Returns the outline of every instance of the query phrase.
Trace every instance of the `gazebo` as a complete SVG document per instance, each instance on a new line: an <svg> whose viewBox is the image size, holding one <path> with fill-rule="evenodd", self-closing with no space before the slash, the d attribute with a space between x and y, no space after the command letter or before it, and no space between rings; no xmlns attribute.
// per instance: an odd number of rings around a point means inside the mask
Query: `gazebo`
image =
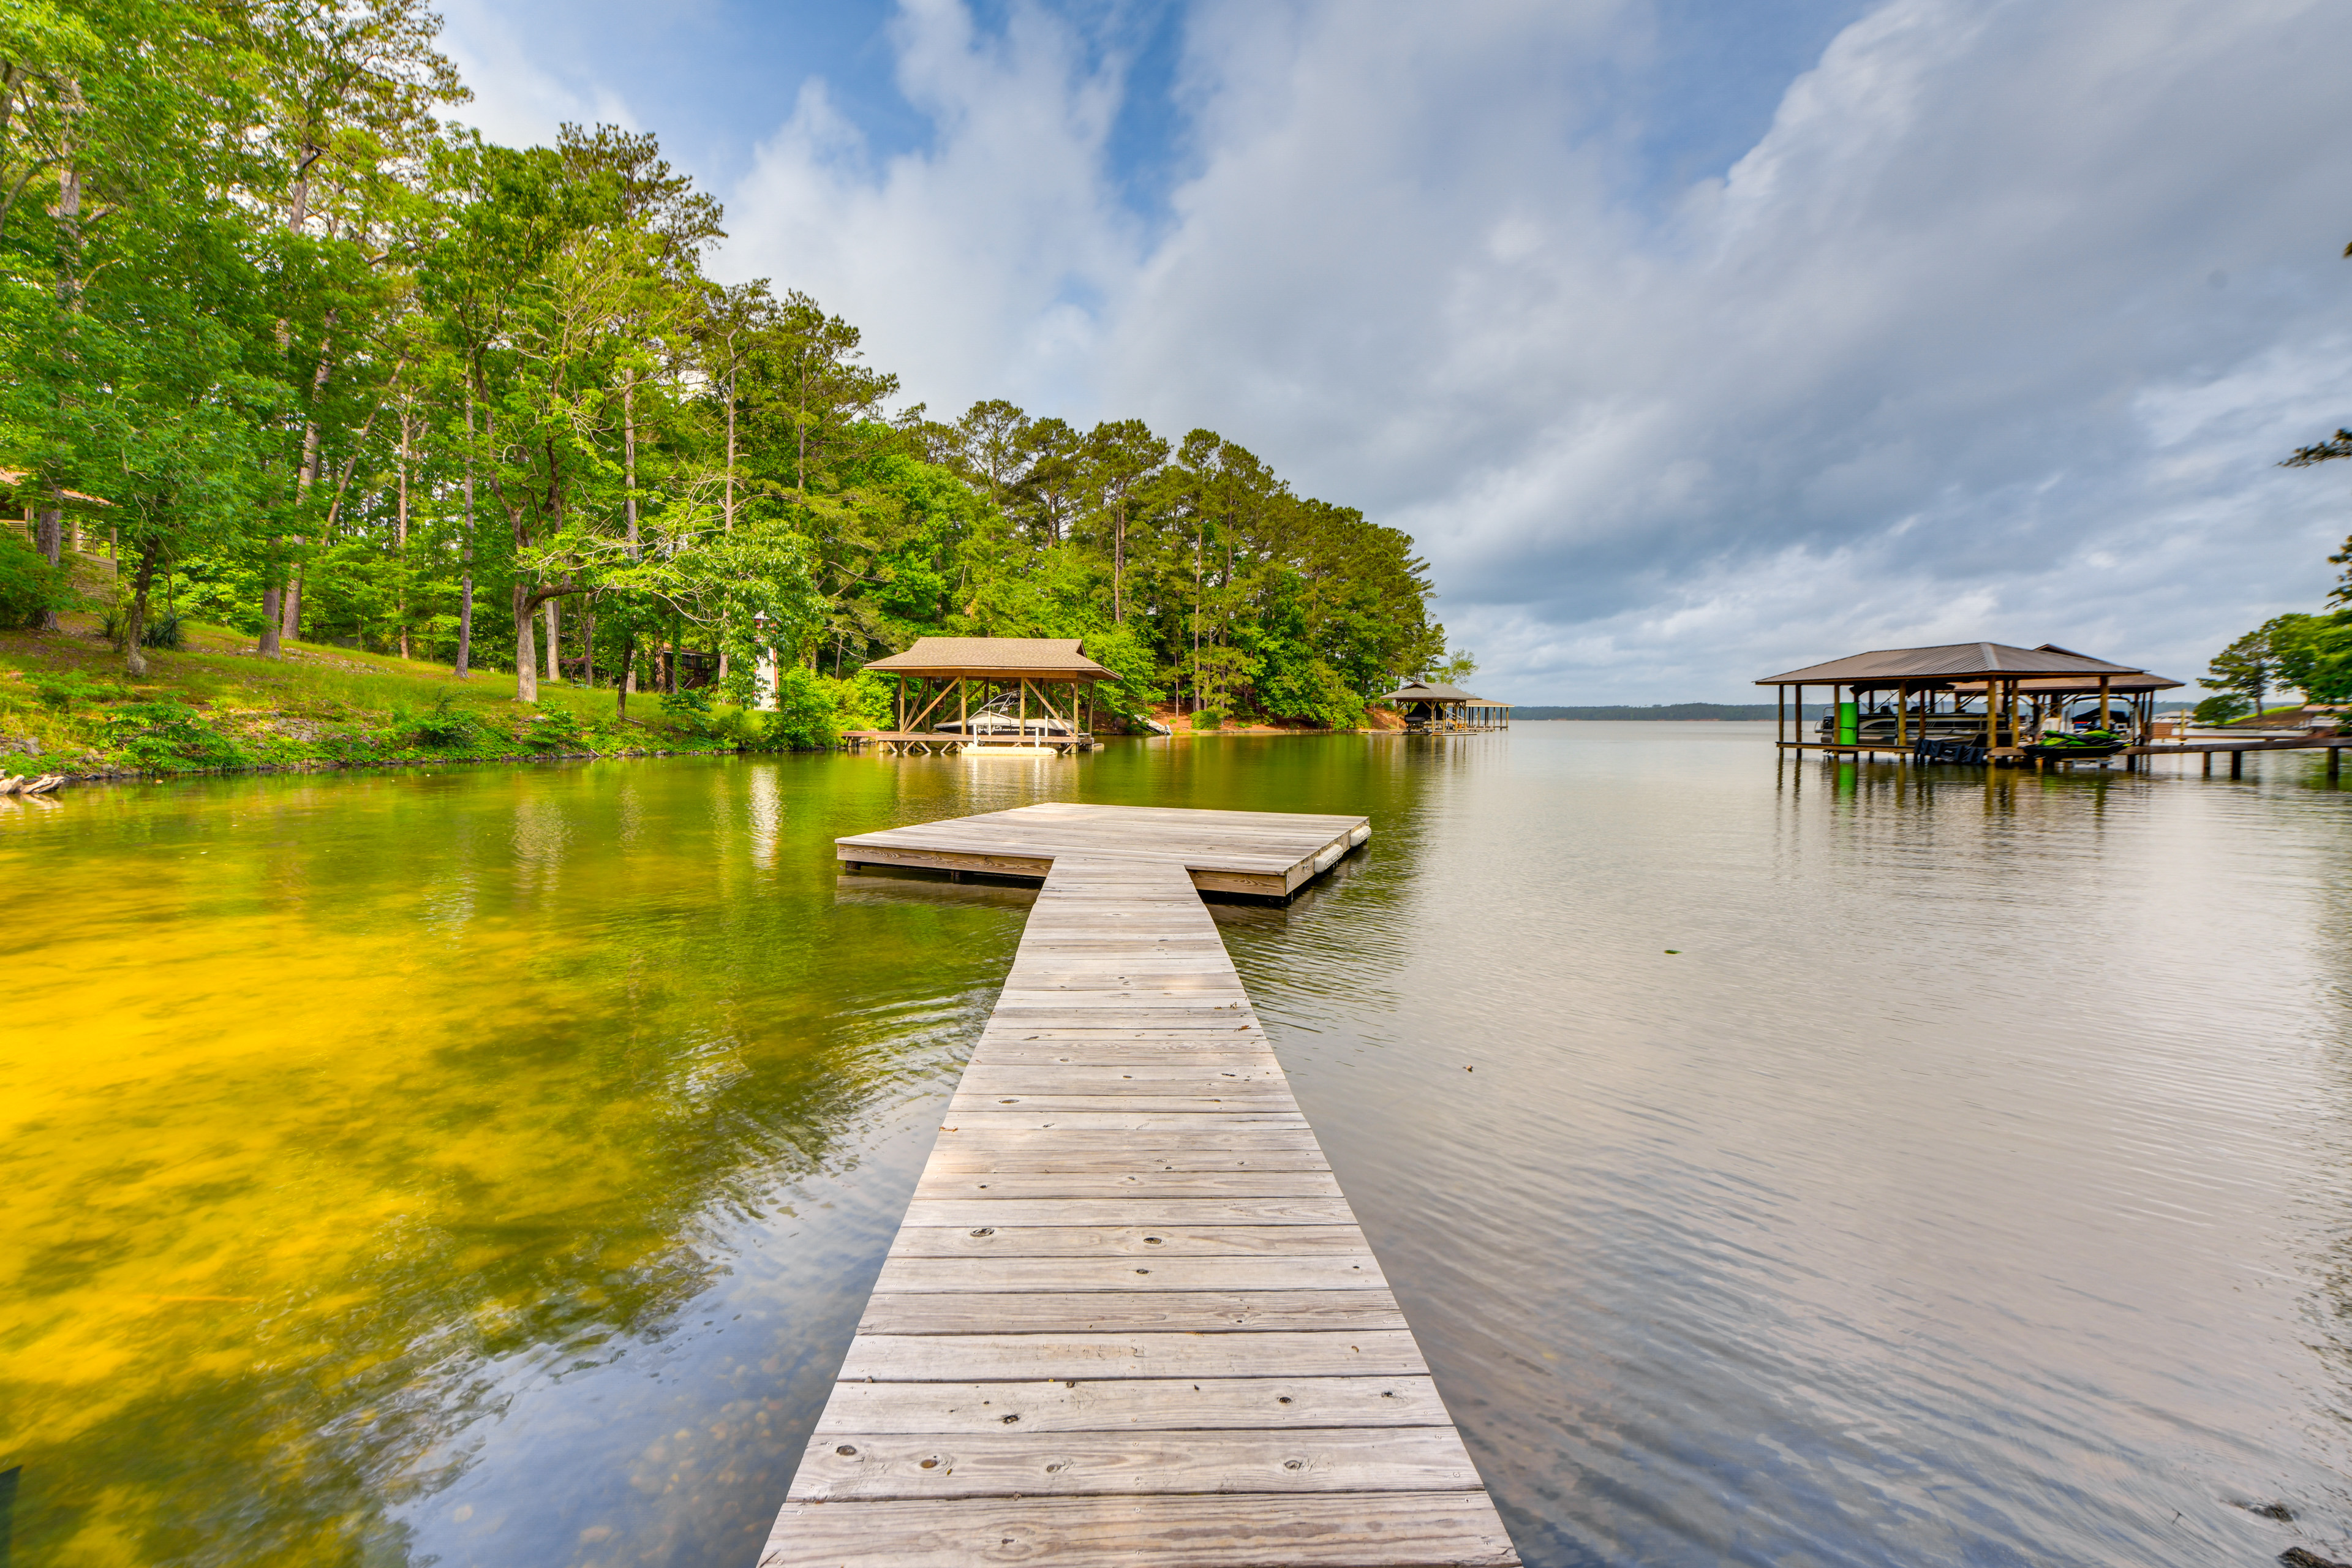
<svg viewBox="0 0 2352 1568"><path fill-rule="evenodd" d="M1449 684L1416 679L1372 700L1396 706L1404 718L1409 732L1454 732L1507 729L1510 705L1482 699Z"/></svg>
<svg viewBox="0 0 2352 1568"><path fill-rule="evenodd" d="M872 742L885 752L928 753L933 750L975 752L993 748L1034 751L1043 746L1064 752L1091 749L1096 742L1082 721L1092 684L1117 679L1115 673L1083 655L1080 638L920 637L906 651L866 663L865 669L897 680L896 728L889 731L856 731L844 738L855 743Z"/></svg>

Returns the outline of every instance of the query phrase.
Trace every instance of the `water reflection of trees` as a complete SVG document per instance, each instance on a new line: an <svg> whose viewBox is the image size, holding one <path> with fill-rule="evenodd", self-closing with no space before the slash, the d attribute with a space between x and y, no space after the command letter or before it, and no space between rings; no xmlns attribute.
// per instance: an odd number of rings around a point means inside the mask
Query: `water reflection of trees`
<svg viewBox="0 0 2352 1568"><path fill-rule="evenodd" d="M245 816L339 814L312 854L265 822L242 868L215 852L213 884L185 900L226 910L241 899L311 921L305 940L335 941L325 921L361 910L454 949L414 998L419 1039L412 1050L324 1065L298 1081L135 1086L105 1114L163 1125L192 1105L232 1114L238 1096L293 1098L274 1163L166 1189L194 1226L220 1210L259 1215L251 1234L225 1237L207 1267L218 1290L148 1299L107 1336L116 1373L81 1395L68 1378L6 1393L12 1444L0 1461L26 1466L16 1536L20 1560L241 1565L400 1563L409 1549L391 1514L464 1470L479 1421L501 1412L518 1361L578 1373L667 1334L724 1264L713 1226L772 1205L782 1184L855 1155L857 1130L920 1064L898 1050L907 1004L961 994L998 969L1018 911L949 910L870 921L849 951L824 920L833 873L824 812L782 829L787 852L759 857L731 835L779 832L773 809L752 829L735 804L637 777L632 806L664 826L619 858L618 793L510 780L449 797L365 792L324 804L315 783L240 798ZM153 1237L98 1204L13 1271L28 1295L78 1300L121 1285ZM341 1228L330 1245L302 1237L304 1206ZM127 1166L86 1173L93 1188L151 1179ZM267 1020L273 997L257 979L254 1007ZM351 1193L374 1194L375 1213L353 1212Z"/></svg>

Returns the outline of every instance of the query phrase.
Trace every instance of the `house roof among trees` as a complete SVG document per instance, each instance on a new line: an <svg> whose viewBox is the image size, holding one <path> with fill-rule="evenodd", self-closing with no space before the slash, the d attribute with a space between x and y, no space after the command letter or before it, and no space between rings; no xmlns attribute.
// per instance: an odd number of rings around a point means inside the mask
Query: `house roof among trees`
<svg viewBox="0 0 2352 1568"><path fill-rule="evenodd" d="M27 471L0 468L0 487L14 489L26 486L33 478ZM59 492L66 502L107 507L112 507L113 503L103 499L69 489Z"/></svg>
<svg viewBox="0 0 2352 1568"><path fill-rule="evenodd" d="M863 668L879 674L923 677L1024 677L1057 679L1117 679L1115 673L1083 655L1078 638L951 637L919 637L911 648L868 663Z"/></svg>

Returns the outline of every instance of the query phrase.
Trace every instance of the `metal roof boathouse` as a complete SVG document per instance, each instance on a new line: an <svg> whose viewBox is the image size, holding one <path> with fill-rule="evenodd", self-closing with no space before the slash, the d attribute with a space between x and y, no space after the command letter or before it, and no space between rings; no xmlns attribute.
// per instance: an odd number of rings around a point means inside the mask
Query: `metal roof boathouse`
<svg viewBox="0 0 2352 1568"><path fill-rule="evenodd" d="M2181 684L2137 667L2105 660L2047 643L2032 649L1991 641L1869 651L1758 679L1779 689L1778 744L1782 750L1907 756L1915 761L2044 765L2124 756L2132 768L2150 731L2156 693ZM1804 704L1807 688L1829 688L1831 710L1810 737L1805 731Z"/></svg>

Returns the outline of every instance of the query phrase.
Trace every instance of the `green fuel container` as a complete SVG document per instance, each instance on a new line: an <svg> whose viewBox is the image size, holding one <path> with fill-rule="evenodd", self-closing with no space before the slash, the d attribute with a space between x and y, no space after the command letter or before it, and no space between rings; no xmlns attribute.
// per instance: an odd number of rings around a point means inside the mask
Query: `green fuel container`
<svg viewBox="0 0 2352 1568"><path fill-rule="evenodd" d="M1837 740L1840 744L1853 744L1857 742L1859 722L1858 703L1852 701L1841 701L1837 709Z"/></svg>

